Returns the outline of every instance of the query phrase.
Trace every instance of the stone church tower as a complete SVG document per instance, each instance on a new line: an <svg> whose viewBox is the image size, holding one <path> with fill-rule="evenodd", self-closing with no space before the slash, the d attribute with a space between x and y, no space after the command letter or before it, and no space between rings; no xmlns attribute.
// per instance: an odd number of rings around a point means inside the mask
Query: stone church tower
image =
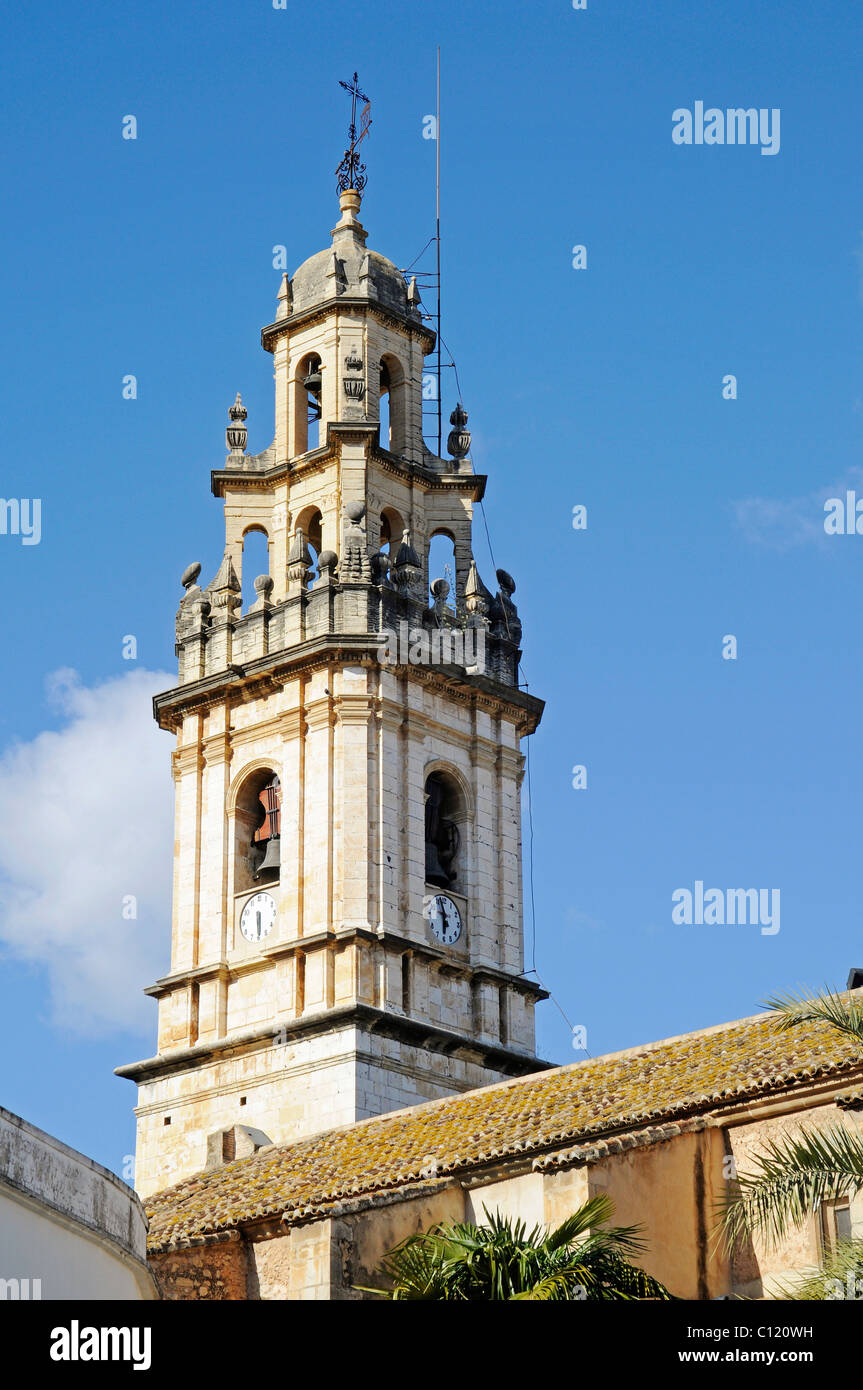
<svg viewBox="0 0 863 1390"><path fill-rule="evenodd" d="M521 738L536 728L543 704L517 687L521 632L510 575L499 569L494 592L484 586L473 559L472 512L487 481L472 471L466 414L457 407L445 459L430 454L422 437L422 367L435 342L416 291L392 262L367 248L358 190L344 190L331 244L282 281L275 320L262 331L262 344L275 360L275 439L263 453L250 455L241 397L231 407L225 464L212 473L212 492L224 502L227 546L214 578L202 589L197 564L186 570L177 621L178 684L153 702L159 726L175 734L176 819L171 970L146 991L159 1001L158 1055L117 1070L139 1084L137 1186L144 1195L242 1153L535 1070L533 1005L543 994L524 970L520 830ZM270 561L245 612L241 600L246 537L264 534ZM429 542L442 533L453 542L452 587L428 573Z"/></svg>

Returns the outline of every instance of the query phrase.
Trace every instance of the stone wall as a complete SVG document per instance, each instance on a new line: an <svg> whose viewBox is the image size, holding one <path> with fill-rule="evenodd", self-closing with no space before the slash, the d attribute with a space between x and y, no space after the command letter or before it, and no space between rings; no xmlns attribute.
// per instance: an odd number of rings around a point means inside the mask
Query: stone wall
<svg viewBox="0 0 863 1390"><path fill-rule="evenodd" d="M114 1174L10 1112L0 1109L0 1281L5 1281L1 1297L90 1300L149 1300L157 1296L146 1262L146 1222L141 1204L133 1191Z"/></svg>

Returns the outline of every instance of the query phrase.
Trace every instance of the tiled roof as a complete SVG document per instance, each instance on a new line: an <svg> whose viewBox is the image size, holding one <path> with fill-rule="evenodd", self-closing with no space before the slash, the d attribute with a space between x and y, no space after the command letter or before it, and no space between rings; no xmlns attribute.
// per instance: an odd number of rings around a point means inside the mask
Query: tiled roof
<svg viewBox="0 0 863 1390"><path fill-rule="evenodd" d="M151 1252L190 1239L210 1236L263 1217L305 1220L338 1203L479 1168L510 1157L537 1155L637 1127L658 1124L832 1076L856 1081L863 1068L857 1044L819 1023L780 1032L772 1013L639 1048L573 1064L399 1111L286 1145L279 1145L187 1180L147 1200Z"/></svg>

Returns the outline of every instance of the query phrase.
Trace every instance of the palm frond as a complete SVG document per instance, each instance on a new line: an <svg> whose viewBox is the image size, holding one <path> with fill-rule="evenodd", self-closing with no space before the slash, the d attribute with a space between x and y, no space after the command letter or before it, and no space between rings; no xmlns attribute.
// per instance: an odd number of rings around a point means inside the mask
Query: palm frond
<svg viewBox="0 0 863 1390"><path fill-rule="evenodd" d="M837 1032L850 1036L863 1045L863 1000L855 997L845 997L826 988L822 994L814 994L804 991L797 994L790 992L772 997L765 1001L765 1006L777 1014L777 1028L781 1031L787 1031L807 1022L825 1022Z"/></svg>
<svg viewBox="0 0 863 1390"><path fill-rule="evenodd" d="M735 1178L721 1207L726 1242L730 1247L739 1244L747 1235L762 1232L773 1245L782 1240L790 1229L803 1223L825 1201L852 1195L863 1189L863 1136L856 1130L837 1125L825 1130L809 1130L767 1143L763 1152L755 1157L753 1171Z"/></svg>
<svg viewBox="0 0 863 1390"><path fill-rule="evenodd" d="M863 1240L856 1238L841 1241L824 1262L822 1268L800 1277L791 1284L779 1287L775 1296L786 1301L836 1301L846 1299L858 1300L863 1298Z"/></svg>
<svg viewBox="0 0 863 1390"><path fill-rule="evenodd" d="M671 1297L663 1286L628 1261L626 1256L642 1246L637 1227L606 1227L614 1209L608 1197L599 1194L552 1231L538 1225L529 1231L524 1220L506 1217L497 1211L484 1212L485 1224L445 1223L401 1241L382 1261L380 1270L392 1287L362 1290L395 1300L416 1299L451 1301L531 1301L594 1300Z"/></svg>
<svg viewBox="0 0 863 1390"><path fill-rule="evenodd" d="M548 1251L554 1251L571 1243L594 1227L602 1225L608 1221L613 1214L613 1203L607 1195L599 1194L587 1200L577 1211L567 1218L556 1228L545 1235L543 1245Z"/></svg>

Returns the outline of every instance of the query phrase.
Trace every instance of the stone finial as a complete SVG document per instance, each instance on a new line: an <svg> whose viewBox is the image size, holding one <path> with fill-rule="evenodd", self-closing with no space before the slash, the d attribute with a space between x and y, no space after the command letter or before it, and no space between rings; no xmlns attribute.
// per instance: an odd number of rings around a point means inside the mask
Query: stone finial
<svg viewBox="0 0 863 1390"><path fill-rule="evenodd" d="M230 551L226 550L223 555L217 574L207 587L208 592L213 593L223 590L234 592L239 592L241 587L234 567Z"/></svg>
<svg viewBox="0 0 863 1390"><path fill-rule="evenodd" d="M362 524L366 509L363 501L357 499L346 504L345 513L348 523L345 533L344 552L340 568L340 578L342 582L369 582L371 578L371 567L366 547L366 535L365 528Z"/></svg>
<svg viewBox="0 0 863 1390"><path fill-rule="evenodd" d="M430 590L434 600L432 612L438 626L442 626L451 586L446 579L438 578L431 583Z"/></svg>
<svg viewBox="0 0 863 1390"><path fill-rule="evenodd" d="M346 242L360 250L364 248L368 233L357 216L361 207L361 195L354 189L346 189L340 196L340 220L332 232L333 241L336 246L343 246Z"/></svg>
<svg viewBox="0 0 863 1390"><path fill-rule="evenodd" d="M344 260L338 254L334 249L326 274L326 278L329 283L329 294L334 295L339 295L345 292L347 285L347 278Z"/></svg>
<svg viewBox="0 0 863 1390"><path fill-rule="evenodd" d="M204 626L212 605L204 597L202 591L196 582L201 572L201 562L194 562L184 570L181 580L184 590L176 616L175 630L178 641L197 626Z"/></svg>
<svg viewBox="0 0 863 1390"><path fill-rule="evenodd" d="M230 553L226 550L216 576L207 587L206 592L213 609L217 611L217 618L230 620L241 603L241 586L235 570Z"/></svg>
<svg viewBox="0 0 863 1390"><path fill-rule="evenodd" d="M409 310L420 313L421 299L420 293L417 284L416 276L412 276L407 291L407 301Z"/></svg>
<svg viewBox="0 0 863 1390"><path fill-rule="evenodd" d="M197 580L200 575L202 568L201 562L193 562L184 571L181 577L181 582L188 595L188 591L195 585Z"/></svg>
<svg viewBox="0 0 863 1390"><path fill-rule="evenodd" d="M293 585L299 584L302 590L307 588L310 582L312 567L312 561L305 533L299 526L294 533L287 559L287 570L289 582Z"/></svg>
<svg viewBox="0 0 863 1390"><path fill-rule="evenodd" d="M465 587L465 606L466 610L473 620L484 623L487 619L493 600L493 596L484 584L478 572L475 560L471 558L470 565Z"/></svg>
<svg viewBox="0 0 863 1390"><path fill-rule="evenodd" d="M287 317L291 314L293 307L293 293L291 279L286 271L283 275L278 297L277 321Z"/></svg>
<svg viewBox="0 0 863 1390"><path fill-rule="evenodd" d="M468 455L471 443L471 434L467 427L468 415L459 402L450 417L450 422L454 427L448 436L447 445L450 457L456 460L461 460Z"/></svg>
<svg viewBox="0 0 863 1390"><path fill-rule="evenodd" d="M506 596L511 599L512 595L516 589L516 582L509 573L502 569L496 569L496 576L501 589Z"/></svg>
<svg viewBox="0 0 863 1390"><path fill-rule="evenodd" d="M381 550L370 556L372 583L377 586L389 587L389 579L390 555L385 551Z"/></svg>
<svg viewBox="0 0 863 1390"><path fill-rule="evenodd" d="M318 560L319 582L323 585L333 582L338 564L338 555L333 551L328 549L321 551Z"/></svg>
<svg viewBox="0 0 863 1390"><path fill-rule="evenodd" d="M229 409L229 417L231 422L226 430L226 443L230 452L241 454L245 452L247 441L247 429L244 423L247 417L247 412L242 403L241 395L238 391L234 403Z"/></svg>
<svg viewBox="0 0 863 1390"><path fill-rule="evenodd" d="M397 567L409 566L421 570L421 562L417 552L413 545L411 529L407 528L403 532L402 540L397 553L395 563Z"/></svg>
<svg viewBox="0 0 863 1390"><path fill-rule="evenodd" d="M268 573L257 577L254 581L254 587L257 597L254 607L259 608L267 608L271 606L271 596L274 586L274 582L272 578Z"/></svg>
<svg viewBox="0 0 863 1390"><path fill-rule="evenodd" d="M392 580L398 590L407 591L414 587L422 572L422 564L413 543L410 528L404 530L401 543L396 554L395 562L392 567Z"/></svg>
<svg viewBox="0 0 863 1390"><path fill-rule="evenodd" d="M519 647L522 637L522 625L518 615L516 606L511 598L516 588L516 582L507 571L498 568L496 575L500 587L491 607L491 615L495 632Z"/></svg>
<svg viewBox="0 0 863 1390"><path fill-rule="evenodd" d="M341 215L340 226L356 225L357 215L360 210L362 199L361 192L354 188L347 188L340 193L339 204Z"/></svg>

